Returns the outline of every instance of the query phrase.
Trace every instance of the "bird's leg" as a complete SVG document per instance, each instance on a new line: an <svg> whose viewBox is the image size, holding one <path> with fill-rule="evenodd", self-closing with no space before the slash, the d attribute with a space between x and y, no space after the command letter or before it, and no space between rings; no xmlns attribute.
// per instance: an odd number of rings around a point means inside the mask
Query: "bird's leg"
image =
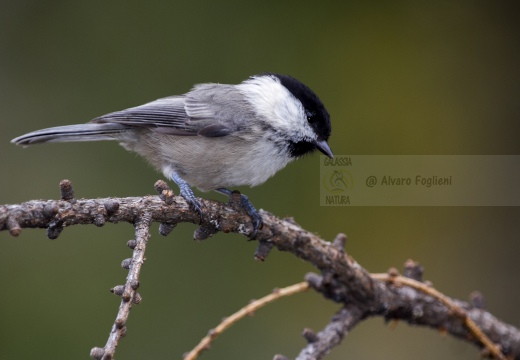
<svg viewBox="0 0 520 360"><path fill-rule="evenodd" d="M198 213L202 223L202 206L195 196L191 188L187 182L179 176L176 172L172 172L170 176L172 180L176 183L180 190L180 194L188 203L192 209Z"/></svg>
<svg viewBox="0 0 520 360"><path fill-rule="evenodd" d="M253 229L253 234L252 239L256 238L257 232L262 226L262 219L260 215L256 209L253 205L249 200L247 196L243 194L239 194L241 195L241 205L242 207L252 219ZM226 188L217 188L216 191L226 195L231 196L232 191Z"/></svg>

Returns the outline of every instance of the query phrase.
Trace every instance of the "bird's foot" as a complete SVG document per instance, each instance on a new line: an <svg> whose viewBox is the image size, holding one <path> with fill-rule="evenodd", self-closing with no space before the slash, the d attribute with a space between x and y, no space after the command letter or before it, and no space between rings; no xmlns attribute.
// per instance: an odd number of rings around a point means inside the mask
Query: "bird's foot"
<svg viewBox="0 0 520 360"><path fill-rule="evenodd" d="M247 213L251 218L253 226L253 232L251 238L254 239L256 238L258 231L262 226L263 224L262 218L256 209L245 194L240 194L241 198L241 206ZM230 190L225 188L220 188L215 190L226 195L231 196L234 192Z"/></svg>
<svg viewBox="0 0 520 360"><path fill-rule="evenodd" d="M188 183L184 180L176 173L172 173L171 178L178 186L180 191L180 195L184 198L192 209L199 214L200 218L200 224L202 221L202 205L198 199L195 196L191 188Z"/></svg>

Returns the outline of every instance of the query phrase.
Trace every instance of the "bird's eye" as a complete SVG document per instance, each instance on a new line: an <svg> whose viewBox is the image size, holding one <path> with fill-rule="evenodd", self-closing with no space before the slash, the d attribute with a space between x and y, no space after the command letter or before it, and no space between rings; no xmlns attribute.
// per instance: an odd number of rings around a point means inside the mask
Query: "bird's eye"
<svg viewBox="0 0 520 360"><path fill-rule="evenodd" d="M307 110L305 110L305 114L308 121L311 122L313 117L316 115L315 112Z"/></svg>

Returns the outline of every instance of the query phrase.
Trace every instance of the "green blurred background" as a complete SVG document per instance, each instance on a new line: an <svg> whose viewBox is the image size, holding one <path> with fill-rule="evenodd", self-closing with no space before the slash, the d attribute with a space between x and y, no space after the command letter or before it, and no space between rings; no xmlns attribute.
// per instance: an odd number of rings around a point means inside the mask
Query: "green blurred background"
<svg viewBox="0 0 520 360"><path fill-rule="evenodd" d="M317 91L333 118L333 133L329 143L336 154L519 154L520 115L520 33L515 1L395 1L391 2L317 1L189 1L24 1L4 1L0 6L0 151L1 157L0 204L59 197L58 182L66 177L72 181L77 197L136 196L154 193L153 182L162 177L141 160L113 143L53 144L23 149L8 143L11 138L39 128L83 122L102 114L189 90L193 84L203 82L237 83L255 73L270 71L292 74ZM476 288L484 293L490 311L513 325L520 326L519 252L520 211L518 207L319 207L319 161L317 155L296 162L259 188L244 189L256 205L282 217L291 215L305 228L331 240L339 231L349 234L347 251L372 272L382 272L411 258L426 266L425 276L444 293L463 300ZM126 274L118 264L131 254L125 243L134 236L130 224L108 224L102 228L92 226L67 228L56 241L47 240L44 230L24 230L18 239L1 232L0 279L0 359L88 358L90 347L104 345L120 301L107 290L124 282ZM182 223L167 239L160 236L155 225L141 276L143 303L132 310L126 335L115 354L120 359L178 359L225 316L276 288L299 282L312 267L288 254L274 251L264 264L252 260L256 244L238 235L219 234L204 242L193 242L194 225ZM282 300L238 323L217 341L203 359L269 359L277 352L293 358L305 344L300 334L304 326L320 330L339 307L310 292ZM361 323L327 359L477 359L477 348L430 330L401 324L392 329L379 318ZM213 192L202 196L224 199Z"/></svg>

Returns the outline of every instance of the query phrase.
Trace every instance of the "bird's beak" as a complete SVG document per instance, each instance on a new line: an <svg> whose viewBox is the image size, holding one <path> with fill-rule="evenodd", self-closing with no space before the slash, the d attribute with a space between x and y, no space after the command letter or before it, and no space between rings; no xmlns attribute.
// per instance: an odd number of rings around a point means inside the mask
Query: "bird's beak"
<svg viewBox="0 0 520 360"><path fill-rule="evenodd" d="M319 151L330 158L333 158L334 156L327 142L323 140L324 141L316 141L314 144Z"/></svg>

